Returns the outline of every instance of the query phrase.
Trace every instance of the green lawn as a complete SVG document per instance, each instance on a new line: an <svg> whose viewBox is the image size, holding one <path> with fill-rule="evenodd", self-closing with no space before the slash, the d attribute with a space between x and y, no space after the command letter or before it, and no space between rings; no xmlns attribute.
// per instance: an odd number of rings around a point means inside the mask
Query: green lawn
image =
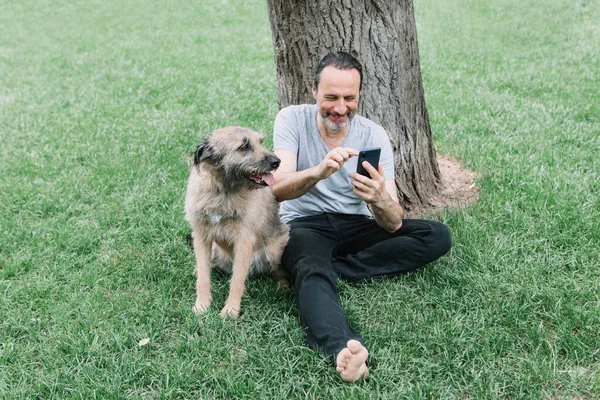
<svg viewBox="0 0 600 400"><path fill-rule="evenodd" d="M353 385L342 384L330 364L305 346L292 292L279 292L274 281L266 278L250 281L241 319L224 321L217 315L228 291L227 277L214 274L214 306L200 319L191 312L194 299L193 255L184 238L190 230L182 215L189 156L201 136L223 125L242 125L270 134L277 108L273 51L265 1L22 1L0 0L0 398L111 398L418 399L423 398L600 399L600 3L587 0L416 0L415 8L426 97L438 153L452 154L480 175L481 198L475 206L438 217L452 228L455 243L451 254L422 271L395 279L357 286L340 283L340 296L352 323L362 333L376 362L369 379Z"/></svg>

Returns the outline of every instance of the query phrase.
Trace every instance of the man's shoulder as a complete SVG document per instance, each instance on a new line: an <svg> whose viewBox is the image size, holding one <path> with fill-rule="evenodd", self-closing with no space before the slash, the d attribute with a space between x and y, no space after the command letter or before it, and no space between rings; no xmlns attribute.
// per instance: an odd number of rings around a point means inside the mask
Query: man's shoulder
<svg viewBox="0 0 600 400"><path fill-rule="evenodd" d="M281 109L279 112L280 115L297 115L308 114L312 113L315 109L316 105L314 104L301 104L299 105L290 105Z"/></svg>
<svg viewBox="0 0 600 400"><path fill-rule="evenodd" d="M357 114L355 117L353 122L355 123L357 127L370 130L381 131L385 133L385 129L380 125L372 120L365 117Z"/></svg>
<svg viewBox="0 0 600 400"><path fill-rule="evenodd" d="M290 105L280 110L277 115L275 122L275 130L286 129L291 128L295 130L305 130L310 129L310 122L315 120L316 112L316 106L309 104L303 104L299 105Z"/></svg>
<svg viewBox="0 0 600 400"><path fill-rule="evenodd" d="M273 138L274 148L296 151L299 143L303 141L303 138L312 133L312 126L311 121L315 121L316 109L313 109L314 105L305 104L299 105L291 105L284 108L279 111L275 120Z"/></svg>

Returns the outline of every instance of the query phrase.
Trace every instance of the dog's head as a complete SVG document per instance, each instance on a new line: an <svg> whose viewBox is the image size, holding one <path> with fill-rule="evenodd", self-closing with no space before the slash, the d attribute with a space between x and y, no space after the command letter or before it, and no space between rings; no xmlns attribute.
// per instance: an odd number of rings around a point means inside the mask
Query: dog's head
<svg viewBox="0 0 600 400"><path fill-rule="evenodd" d="M240 127L228 127L217 130L210 136L198 145L194 155L194 165L202 168L212 174L214 178L219 180L224 189L231 191L243 188L258 189L274 184L273 171L277 169L281 161L278 157L263 146L260 134L249 129Z"/></svg>

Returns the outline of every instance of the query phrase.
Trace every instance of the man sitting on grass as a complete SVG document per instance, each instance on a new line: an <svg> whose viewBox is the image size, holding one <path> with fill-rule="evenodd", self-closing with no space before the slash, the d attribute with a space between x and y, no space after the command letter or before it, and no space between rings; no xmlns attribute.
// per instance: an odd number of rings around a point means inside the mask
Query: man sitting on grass
<svg viewBox="0 0 600 400"><path fill-rule="evenodd" d="M403 218L403 209L398 200L395 181L393 154L389 138L382 127L363 117L356 115L362 80L362 67L355 58L345 52L329 53L322 59L314 76L312 88L316 104L292 106L282 109L276 117L274 128L274 151L281 160L273 190L281 205L280 213L284 221L290 225L290 240L281 259L294 284L301 322L309 346L332 358L343 381L353 382L368 374L369 354L361 337L352 329L340 304L335 284L337 277L350 282L362 282L377 278L395 276L417 269L447 253L451 247L451 234L446 226L438 222ZM363 165L371 178L356 173L356 157L360 149L381 147L381 160L376 169L365 161Z"/></svg>

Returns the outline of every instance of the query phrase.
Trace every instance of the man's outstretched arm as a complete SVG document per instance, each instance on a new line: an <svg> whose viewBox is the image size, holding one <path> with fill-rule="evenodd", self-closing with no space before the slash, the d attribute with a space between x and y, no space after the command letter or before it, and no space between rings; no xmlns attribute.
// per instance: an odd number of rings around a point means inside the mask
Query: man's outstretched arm
<svg viewBox="0 0 600 400"><path fill-rule="evenodd" d="M281 201L295 199L305 194L320 181L328 177L339 170L345 162L353 156L358 155L358 151L354 149L338 147L330 151L319 164L310 168L299 171L297 171L297 157L295 153L287 150L275 150L274 153L281 159L281 163L275 174L275 183L272 188L277 200Z"/></svg>

